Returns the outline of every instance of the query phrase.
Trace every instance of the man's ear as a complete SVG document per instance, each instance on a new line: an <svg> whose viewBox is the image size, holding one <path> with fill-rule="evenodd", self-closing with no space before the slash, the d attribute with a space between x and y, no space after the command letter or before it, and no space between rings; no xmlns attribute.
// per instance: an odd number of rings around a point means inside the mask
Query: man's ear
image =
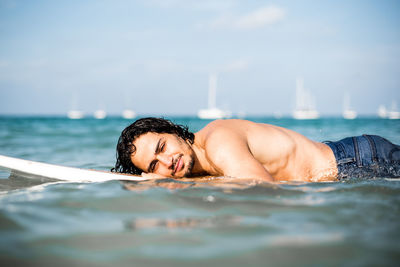
<svg viewBox="0 0 400 267"><path fill-rule="evenodd" d="M192 143L191 140L188 138L189 139L184 139L186 143L190 145L191 147L193 145L194 141L194 139Z"/></svg>

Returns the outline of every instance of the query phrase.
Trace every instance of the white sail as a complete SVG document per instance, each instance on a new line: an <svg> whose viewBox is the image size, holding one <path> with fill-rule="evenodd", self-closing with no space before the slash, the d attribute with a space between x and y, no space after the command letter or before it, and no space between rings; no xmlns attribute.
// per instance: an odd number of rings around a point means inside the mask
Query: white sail
<svg viewBox="0 0 400 267"><path fill-rule="evenodd" d="M394 100L393 100L391 109L388 111L387 115L389 119L400 119L400 113L397 108L397 102Z"/></svg>
<svg viewBox="0 0 400 267"><path fill-rule="evenodd" d="M132 119L136 117L137 116L136 112L132 109L131 110L132 104L131 91L124 91L124 103L125 109L122 111L121 116L125 119Z"/></svg>
<svg viewBox="0 0 400 267"><path fill-rule="evenodd" d="M299 78L296 79L296 107L294 111L293 112L293 118L301 120L306 119L315 119L319 118L319 114L317 110L315 108L315 100L310 91L306 90L304 87L304 83L303 79L299 77Z"/></svg>
<svg viewBox="0 0 400 267"><path fill-rule="evenodd" d="M82 111L78 110L72 110L68 111L67 115L69 119L82 119L84 116Z"/></svg>
<svg viewBox="0 0 400 267"><path fill-rule="evenodd" d="M357 112L351 108L350 103L350 95L347 93L345 93L343 103L343 112L342 114L344 119L355 119L357 116Z"/></svg>
<svg viewBox="0 0 400 267"><path fill-rule="evenodd" d="M94 118L98 119L102 119L106 118L107 115L106 111L103 110L103 109L99 109L95 111L93 115L94 117Z"/></svg>
<svg viewBox="0 0 400 267"><path fill-rule="evenodd" d="M378 109L377 113L380 118L386 118L388 114L387 115L387 110L385 106L384 105L380 105Z"/></svg>
<svg viewBox="0 0 400 267"><path fill-rule="evenodd" d="M217 75L212 73L209 77L209 81L208 100L208 108L206 109L202 109L198 111L198 117L202 119L218 119L227 118L231 116L231 113L217 108L216 104L217 82Z"/></svg>
<svg viewBox="0 0 400 267"><path fill-rule="evenodd" d="M125 109L122 113L122 117L125 119L132 119L136 117L136 112L130 109Z"/></svg>
<svg viewBox="0 0 400 267"><path fill-rule="evenodd" d="M72 97L71 105L71 109L67 112L67 117L70 119L81 119L85 116L84 115L82 111L78 109L78 96L76 92L75 91Z"/></svg>

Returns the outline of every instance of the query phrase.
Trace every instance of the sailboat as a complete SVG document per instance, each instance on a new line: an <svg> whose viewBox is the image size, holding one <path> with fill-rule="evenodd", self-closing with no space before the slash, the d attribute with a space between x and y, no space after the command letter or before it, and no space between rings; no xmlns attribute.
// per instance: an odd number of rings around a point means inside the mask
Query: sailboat
<svg viewBox="0 0 400 267"><path fill-rule="evenodd" d="M67 117L70 119L82 119L84 116L83 112L77 108L78 104L78 99L76 91L73 95L72 103L72 107L67 113Z"/></svg>
<svg viewBox="0 0 400 267"><path fill-rule="evenodd" d="M216 97L217 81L217 77L214 73L209 76L209 82L208 103L208 108L206 109L202 109L198 111L198 117L202 119L218 119L227 118L231 116L231 113L220 109L216 107Z"/></svg>
<svg viewBox="0 0 400 267"><path fill-rule="evenodd" d="M357 116L357 112L355 110L351 109L350 102L350 95L347 93L345 93L344 97L343 108L343 112L342 114L344 119L355 119Z"/></svg>
<svg viewBox="0 0 400 267"><path fill-rule="evenodd" d="M103 99L105 99L103 95L98 94L97 97L97 110L94 111L93 116L96 119L105 119L107 117L107 113L104 108Z"/></svg>
<svg viewBox="0 0 400 267"><path fill-rule="evenodd" d="M389 119L400 119L400 111L398 111L397 106L397 105L396 101L393 101L392 104L391 110L389 110L387 114Z"/></svg>
<svg viewBox="0 0 400 267"><path fill-rule="evenodd" d="M125 109L124 111L123 109L122 116L125 119L132 119L136 117L136 112L130 109Z"/></svg>
<svg viewBox="0 0 400 267"><path fill-rule="evenodd" d="M294 111L293 112L293 118L300 120L309 119L317 119L319 118L319 114L315 107L314 101L313 97L309 91L304 88L304 82L302 78L297 78L296 81L296 107Z"/></svg>
<svg viewBox="0 0 400 267"><path fill-rule="evenodd" d="M124 119L132 119L136 117L137 115L135 111L130 108L132 105L131 100L132 100L131 96L130 91L125 91L124 94L125 105L125 109L121 112L123 113L121 114Z"/></svg>
<svg viewBox="0 0 400 267"><path fill-rule="evenodd" d="M386 107L384 105L380 105L377 112L378 116L383 119L387 117L388 113Z"/></svg>
<svg viewBox="0 0 400 267"><path fill-rule="evenodd" d="M82 111L73 109L73 110L68 111L67 115L69 119L82 119L84 116Z"/></svg>
<svg viewBox="0 0 400 267"><path fill-rule="evenodd" d="M103 109L99 109L95 111L93 115L95 117L93 118L100 119L104 119L107 115L106 111L103 110Z"/></svg>

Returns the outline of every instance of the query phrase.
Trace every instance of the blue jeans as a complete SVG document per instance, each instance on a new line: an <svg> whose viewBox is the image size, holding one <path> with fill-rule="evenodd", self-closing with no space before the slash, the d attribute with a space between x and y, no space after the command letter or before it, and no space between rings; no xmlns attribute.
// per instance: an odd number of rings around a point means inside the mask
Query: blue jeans
<svg viewBox="0 0 400 267"><path fill-rule="evenodd" d="M325 142L332 150L336 159L338 170L338 179L341 180L347 178L363 178L386 177L400 177L400 146L393 144L389 141L379 136L373 135L361 135L363 136L349 137L336 142L327 141Z"/></svg>

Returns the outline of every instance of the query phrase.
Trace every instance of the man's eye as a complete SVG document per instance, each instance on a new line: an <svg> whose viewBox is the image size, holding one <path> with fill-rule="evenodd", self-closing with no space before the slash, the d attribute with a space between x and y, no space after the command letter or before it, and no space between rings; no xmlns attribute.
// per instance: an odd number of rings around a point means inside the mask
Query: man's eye
<svg viewBox="0 0 400 267"><path fill-rule="evenodd" d="M154 171L156 167L156 165L158 161L153 161L150 168L150 172L154 172Z"/></svg>
<svg viewBox="0 0 400 267"><path fill-rule="evenodd" d="M164 151L165 149L165 143L163 143L160 148L160 151Z"/></svg>

